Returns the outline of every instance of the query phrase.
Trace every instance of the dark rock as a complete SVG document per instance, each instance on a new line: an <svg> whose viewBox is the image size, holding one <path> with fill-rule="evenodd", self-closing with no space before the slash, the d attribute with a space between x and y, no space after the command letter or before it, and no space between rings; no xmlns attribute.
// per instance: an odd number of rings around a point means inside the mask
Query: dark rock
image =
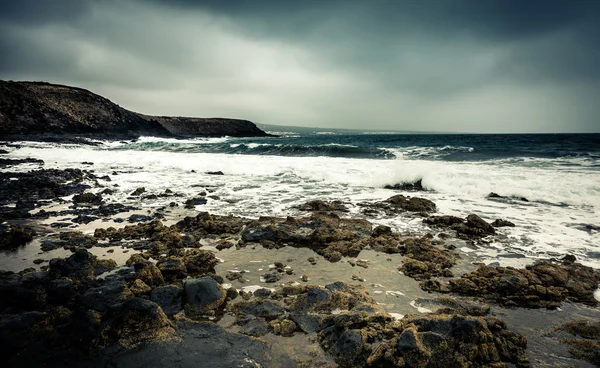
<svg viewBox="0 0 600 368"><path fill-rule="evenodd" d="M87 224L94 221L99 219L99 217L86 215L80 215L70 220L74 223L83 224Z"/></svg>
<svg viewBox="0 0 600 368"><path fill-rule="evenodd" d="M150 216L138 214L132 214L127 220L128 222L133 223L140 222L144 222L151 221L153 218Z"/></svg>
<svg viewBox="0 0 600 368"><path fill-rule="evenodd" d="M477 270L454 279L449 279L449 289L453 292L461 294L481 296L507 306L519 306L531 308L556 308L564 301L569 300L594 305L599 303L594 297L594 293L600 281L600 276L591 268L575 263L571 259L567 259L561 263L540 262L522 269L518 269L510 267L496 267L482 266Z"/></svg>
<svg viewBox="0 0 600 368"><path fill-rule="evenodd" d="M269 332L267 323L262 319L257 318L249 321L240 329L240 333L250 336L256 337L260 337L265 335Z"/></svg>
<svg viewBox="0 0 600 368"><path fill-rule="evenodd" d="M203 277L196 279L186 280L184 283L184 289L185 309L186 315L194 317L203 315L220 307L224 302L226 298L226 293L222 287L211 277Z"/></svg>
<svg viewBox="0 0 600 368"><path fill-rule="evenodd" d="M162 309L166 315L170 317L180 312L183 308L183 304L181 295L181 291L178 287L171 285L167 285L169 286L164 286L153 289L150 295L150 300L158 304Z"/></svg>
<svg viewBox="0 0 600 368"><path fill-rule="evenodd" d="M331 201L331 202L319 200L314 200L306 203L302 205L298 206L298 209L302 211L322 211L326 212L333 211L348 212L347 207L340 201Z"/></svg>
<svg viewBox="0 0 600 368"><path fill-rule="evenodd" d="M102 197L100 194L96 194L89 192L87 192L82 194L76 195L73 198L73 202L77 204L84 203L88 204L99 205L103 203Z"/></svg>
<svg viewBox="0 0 600 368"><path fill-rule="evenodd" d="M277 318L285 314L285 309L278 303L274 301L266 300L254 300L252 301L245 301L239 302L233 305L230 309L234 314L239 315L250 315L266 319L267 320L272 320Z"/></svg>
<svg viewBox="0 0 600 368"><path fill-rule="evenodd" d="M207 199L203 197L196 197L198 198L194 198L186 200L184 208L189 209L193 209L198 205L203 205L207 203Z"/></svg>
<svg viewBox="0 0 600 368"><path fill-rule="evenodd" d="M187 277L187 271L186 266L181 258L174 257L170 257L165 260L161 260L156 264L158 268L162 274L165 280L169 281L173 281L178 279L182 279Z"/></svg>
<svg viewBox="0 0 600 368"><path fill-rule="evenodd" d="M400 190L407 191L423 191L427 190L422 186L422 179L420 179L414 182L404 182L392 185L387 185L383 187L386 189Z"/></svg>
<svg viewBox="0 0 600 368"><path fill-rule="evenodd" d="M373 237L377 237L387 235L392 235L392 231L390 227L388 226L383 225L379 225L373 229Z"/></svg>
<svg viewBox="0 0 600 368"><path fill-rule="evenodd" d="M36 234L34 230L30 228L26 227L24 228L16 226L12 226L4 225L0 224L0 249L12 249L17 247L22 246L33 240L33 238Z"/></svg>
<svg viewBox="0 0 600 368"><path fill-rule="evenodd" d="M490 224L494 227L515 227L515 224L509 221L501 219L496 219L495 221Z"/></svg>
<svg viewBox="0 0 600 368"><path fill-rule="evenodd" d="M268 273L263 275L262 274L262 279L263 279L265 283L274 283L280 280L283 277L278 273Z"/></svg>
<svg viewBox="0 0 600 368"><path fill-rule="evenodd" d="M272 291L269 289L264 288L260 288L253 293L254 296L260 298L267 298L271 295Z"/></svg>
<svg viewBox="0 0 600 368"><path fill-rule="evenodd" d="M173 339L176 335L175 330L167 317L156 303L140 298L133 298L110 308L106 311L102 318L99 335L97 343L101 346L114 342L128 349L134 348L144 341L152 340L159 341L167 341Z"/></svg>
<svg viewBox="0 0 600 368"><path fill-rule="evenodd" d="M388 199L387 202L391 204L394 207L400 208L407 211L414 212L436 212L436 205L431 201L427 199L416 197L406 197L402 195L397 195Z"/></svg>
<svg viewBox="0 0 600 368"><path fill-rule="evenodd" d="M87 308L99 311L106 311L109 307L123 302L128 299L133 298L134 294L122 283L115 282L86 290L80 297L80 303Z"/></svg>
<svg viewBox="0 0 600 368"><path fill-rule="evenodd" d="M205 173L208 175L223 175L225 174L221 171L209 171Z"/></svg>
<svg viewBox="0 0 600 368"><path fill-rule="evenodd" d="M135 196L139 196L145 192L146 191L145 187L140 187L138 188L129 195Z"/></svg>

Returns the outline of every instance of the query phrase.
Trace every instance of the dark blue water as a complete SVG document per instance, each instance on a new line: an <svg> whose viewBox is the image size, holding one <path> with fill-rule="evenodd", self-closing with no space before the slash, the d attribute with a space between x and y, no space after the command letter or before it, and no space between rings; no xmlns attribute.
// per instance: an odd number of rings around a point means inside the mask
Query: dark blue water
<svg viewBox="0 0 600 368"><path fill-rule="evenodd" d="M525 160L529 159L556 160L561 164L600 167L600 134L489 134L483 135L467 134L298 134L289 134L276 137L260 138L238 138L207 140L162 140L142 139L135 143L117 149L134 149L160 151L191 152L312 157L320 156L371 159L411 159L457 161Z"/></svg>

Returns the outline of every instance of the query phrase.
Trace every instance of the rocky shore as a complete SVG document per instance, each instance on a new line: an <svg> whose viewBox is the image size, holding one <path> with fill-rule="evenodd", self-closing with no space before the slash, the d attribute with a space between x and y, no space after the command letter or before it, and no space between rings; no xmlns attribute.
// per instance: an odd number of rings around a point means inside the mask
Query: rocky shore
<svg viewBox="0 0 600 368"><path fill-rule="evenodd" d="M127 139L136 138L142 135L166 137L196 136L203 137L220 137L224 136L245 137L254 137L269 136L253 123L246 120L218 118L161 117L140 114L125 109L105 98L84 89L41 82L24 82L0 81L0 136L6 140L20 140L24 138L31 140L70 142L68 141L85 142L81 137L101 139Z"/></svg>
<svg viewBox="0 0 600 368"><path fill-rule="evenodd" d="M210 367L469 367L600 366L599 303L594 294L600 283L600 271L581 264L571 255L540 261L522 268L473 264L455 244L477 244L511 223L499 218L491 224L475 214L461 217L439 215L433 201L406 193L392 195L386 200L359 203L360 216L350 216L344 202L309 199L297 209L304 214L288 218L223 216L201 211L212 189L208 185L199 197L189 198L170 190L154 194L141 187L129 193L130 203L117 203L111 199L120 188L112 185L111 175L99 174L87 167L66 169L44 169L41 161L26 162L40 167L30 171L10 169L24 163L3 154L0 176L0 257L13 253L30 255L20 260L21 269L0 271L0 339L4 360L9 367L197 366L199 361ZM372 220L372 214L409 217L429 225L432 232L418 235L397 232ZM405 292L381 289L386 277L401 279ZM169 206L148 208L141 205L158 197L170 201ZM393 298L402 314L390 312L382 297ZM548 317L561 310L574 311L565 317Z"/></svg>

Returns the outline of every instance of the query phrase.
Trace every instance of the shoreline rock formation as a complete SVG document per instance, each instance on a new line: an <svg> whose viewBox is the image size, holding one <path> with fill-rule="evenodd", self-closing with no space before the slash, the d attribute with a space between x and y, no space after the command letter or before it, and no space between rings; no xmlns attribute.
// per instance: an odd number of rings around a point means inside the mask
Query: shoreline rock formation
<svg viewBox="0 0 600 368"><path fill-rule="evenodd" d="M269 136L253 123L246 120L218 118L172 117L159 117L140 114L123 108L107 99L82 88L39 82L24 82L0 81L0 135L3 139L16 140L26 137L38 140L56 140L60 141L78 136L107 139L129 139L145 135L175 137L190 136L213 137L229 136L240 137L252 137Z"/></svg>

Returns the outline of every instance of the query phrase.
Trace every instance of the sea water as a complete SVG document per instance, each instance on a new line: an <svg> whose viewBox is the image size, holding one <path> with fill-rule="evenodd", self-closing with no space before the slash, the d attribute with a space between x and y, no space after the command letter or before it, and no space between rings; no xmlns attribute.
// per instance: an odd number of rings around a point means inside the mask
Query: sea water
<svg viewBox="0 0 600 368"><path fill-rule="evenodd" d="M314 199L345 201L350 209L349 216L361 216L359 203L383 200L397 194L425 197L437 203L438 214L465 216L474 213L489 221L501 218L517 224L514 228L500 228L497 235L480 244L461 249L485 263L520 266L540 259L557 258L572 253L584 264L600 269L600 134L476 135L450 134L445 135L385 134L374 132L297 132L287 129L276 137L252 138L210 138L182 139L143 137L135 141L99 142L97 146L31 142L19 142L20 148L10 153L13 158L34 157L44 159L46 168L92 168L98 176L109 175L112 181L103 184L116 187L117 193L106 198L109 202L129 203L133 201L128 195L142 185L148 193L161 193L167 188L191 198L208 189L208 203L196 209L216 214L251 217L301 215L295 206ZM432 231L417 217L400 215L395 217L368 218L375 224L385 224L402 233L422 234ZM385 185L420 180L427 192L407 192L384 189ZM173 198L146 201L145 206L164 206ZM492 192L515 198L498 201L486 198ZM4 170L30 170L33 165L22 165ZM208 171L222 171L225 175L207 175ZM85 161L93 162L94 166L82 166Z"/></svg>

